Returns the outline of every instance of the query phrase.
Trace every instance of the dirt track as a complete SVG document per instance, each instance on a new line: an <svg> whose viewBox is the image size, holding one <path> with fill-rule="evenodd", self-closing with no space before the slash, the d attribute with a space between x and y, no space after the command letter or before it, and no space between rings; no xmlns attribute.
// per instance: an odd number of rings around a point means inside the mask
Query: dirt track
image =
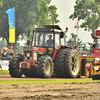
<svg viewBox="0 0 100 100"><path fill-rule="evenodd" d="M70 83L60 84L37 84L21 85L14 84L6 85L0 85L0 100L100 100L100 84L99 82L97 83L76 83L68 84ZM1 77L0 75L0 79L2 79ZM5 78L7 79L7 75ZM22 78L20 79L24 79L26 78ZM9 80L9 75L8 78ZM18 78L17 79L18 81Z"/></svg>

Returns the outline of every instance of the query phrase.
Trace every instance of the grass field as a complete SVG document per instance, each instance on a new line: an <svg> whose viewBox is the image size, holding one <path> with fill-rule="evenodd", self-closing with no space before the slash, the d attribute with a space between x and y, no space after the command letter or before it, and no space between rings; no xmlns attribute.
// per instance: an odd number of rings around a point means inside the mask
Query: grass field
<svg viewBox="0 0 100 100"><path fill-rule="evenodd" d="M72 83L78 83L91 82L100 82L100 80L84 79L79 79L75 80L35 80L31 81L33 80L29 81L22 80L10 81L11 80L4 81L0 81L0 85L5 84L37 84L39 83L44 84L42 83L46 84L49 83L47 84L52 83L65 83L63 84Z"/></svg>
<svg viewBox="0 0 100 100"><path fill-rule="evenodd" d="M28 80L24 81L26 80L21 80L11 81L13 80L9 81L11 80L4 81L0 81L0 85L5 84L36 84L41 83L42 85L42 83L46 84L49 83L47 84L52 83L66 83L64 84L69 83L79 83L83 82L81 83L86 82L100 82L100 80L84 79L70 80L62 80L64 79L60 80L50 80L46 79L48 80L34 80L26 81ZM9 74L9 71L7 70L0 70L0 74Z"/></svg>
<svg viewBox="0 0 100 100"><path fill-rule="evenodd" d="M0 70L0 74L9 74L9 70Z"/></svg>

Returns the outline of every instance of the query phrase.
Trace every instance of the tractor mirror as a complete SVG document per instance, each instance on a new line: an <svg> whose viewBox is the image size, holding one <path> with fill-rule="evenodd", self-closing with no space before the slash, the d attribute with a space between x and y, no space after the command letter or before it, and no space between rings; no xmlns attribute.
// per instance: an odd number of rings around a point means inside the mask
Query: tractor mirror
<svg viewBox="0 0 100 100"><path fill-rule="evenodd" d="M60 34L60 38L63 38L64 34L62 31Z"/></svg>

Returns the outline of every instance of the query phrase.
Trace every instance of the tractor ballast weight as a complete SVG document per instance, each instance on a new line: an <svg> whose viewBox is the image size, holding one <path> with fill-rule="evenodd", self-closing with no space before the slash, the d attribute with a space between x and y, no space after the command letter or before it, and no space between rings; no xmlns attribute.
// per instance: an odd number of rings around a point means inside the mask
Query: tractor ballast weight
<svg viewBox="0 0 100 100"><path fill-rule="evenodd" d="M66 26L66 31L62 31L62 29L57 25L45 25L44 28L37 28L33 29L32 46L27 46L23 47L23 57L22 55L12 56L14 57L10 60L9 69L10 75L13 77L20 77L24 74L27 77L42 77L48 78L52 76L53 72L55 73L57 77L69 77L73 78L77 77L80 69L80 58L78 53L77 50L72 49L71 47L67 47L66 44L66 33L68 29Z"/></svg>

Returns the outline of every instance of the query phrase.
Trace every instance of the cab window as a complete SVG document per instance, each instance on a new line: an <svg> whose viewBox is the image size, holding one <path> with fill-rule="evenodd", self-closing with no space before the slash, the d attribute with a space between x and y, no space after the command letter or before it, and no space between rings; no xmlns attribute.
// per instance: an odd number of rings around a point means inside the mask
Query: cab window
<svg viewBox="0 0 100 100"><path fill-rule="evenodd" d="M60 44L59 39L60 41L60 35L59 34L55 34L55 49L58 49Z"/></svg>
<svg viewBox="0 0 100 100"><path fill-rule="evenodd" d="M100 39L97 39L97 43L96 48L100 49Z"/></svg>

